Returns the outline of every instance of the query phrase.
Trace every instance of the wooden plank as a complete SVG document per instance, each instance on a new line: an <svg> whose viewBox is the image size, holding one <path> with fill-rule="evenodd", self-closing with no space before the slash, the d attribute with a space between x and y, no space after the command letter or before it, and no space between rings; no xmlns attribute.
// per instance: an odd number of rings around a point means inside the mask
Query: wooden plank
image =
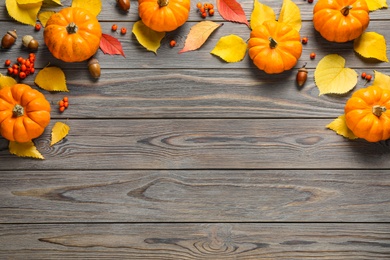
<svg viewBox="0 0 390 260"><path fill-rule="evenodd" d="M285 224L224 224L162 224L158 225L148 224L129 225L125 224L109 225L64 225L60 224L52 225L0 225L0 257L7 259L66 259L153 259L343 259L389 259L390 255L389 224Z"/></svg>
<svg viewBox="0 0 390 260"><path fill-rule="evenodd" d="M286 169L311 169L316 168L333 169L337 168L390 169L389 142L369 143L363 140L350 141L324 127L333 120L325 119L302 120L298 119L235 119L219 120L215 119L193 120L119 120L73 120L65 121L71 128L70 134L58 145L50 147L50 130L55 121L53 120L44 135L36 140L37 147L47 159L43 161L31 159L22 160L8 153L8 142L4 139L0 139L0 157L8 163L0 164L0 170L59 169L211 169L265 169L269 168Z"/></svg>
<svg viewBox="0 0 390 260"><path fill-rule="evenodd" d="M233 170L199 171L182 170L136 171L131 170L121 171L110 170L100 171L68 171L62 170L35 171L0 171L0 189L0 224L25 223L126 222L281 222L390 222L390 177L389 170L264 170L260 171L244 170Z"/></svg>
<svg viewBox="0 0 390 260"><path fill-rule="evenodd" d="M134 35L130 34L133 23L127 23L129 33L125 35L121 35L111 31L112 22L101 22L104 33L109 34L119 39L122 45L126 58L119 55L114 56L108 55L104 55L100 49L95 55L99 60L102 68L131 69L167 69L171 68L182 69L186 68L190 69L197 68L211 69L209 68L224 69L251 68L255 69L253 73L261 75L262 78L269 77L276 78L276 75L269 75L257 69L247 54L241 62L231 63L227 63L210 53L221 37L226 35L235 34L241 37L245 40L249 39L250 30L243 25L234 23L226 23L215 31L201 48L195 51L178 54L179 50L183 48L186 37L190 29L197 22L187 22L179 31L175 31L167 34L165 38L161 41L161 45L156 54L147 50L139 44ZM381 62L375 62L360 58L353 50L353 42L341 43L331 43L325 40L314 30L310 21L306 21L302 26L301 35L309 37L309 43L303 46L303 51L296 68L300 67L307 62L307 68L315 68L319 60L326 55L335 53L343 56L346 60L346 66L355 68L366 69L373 68L378 69L389 68L389 63ZM43 68L49 64L60 67L64 69L87 69L87 62L68 63L55 59L44 44L43 36L43 32L35 32L31 26L23 26L18 29L18 33L21 37L26 34L32 34L40 44L35 65L38 68ZM8 50L0 50L4 59L8 58L14 60L21 55L27 55L28 51L22 48L14 47ZM383 21L372 21L368 30L377 32L383 35L390 35L390 28L387 26L383 26ZM15 28L15 23L6 21L1 24L6 28ZM173 38L177 40L178 46L174 48L169 47L169 41ZM310 52L315 52L317 56L316 60L310 60ZM21 40L17 40L16 46L21 46ZM387 52L387 57L390 57L390 50L388 47ZM282 76L283 78L291 72L285 72ZM5 67L2 74L6 74ZM126 72L121 71L125 76Z"/></svg>
<svg viewBox="0 0 390 260"><path fill-rule="evenodd" d="M285 78L277 77L264 77L257 75L254 70L234 69L184 69L178 70L174 69L160 70L153 69L145 71L135 70L126 71L126 78L122 76L124 72L113 69L104 69L98 82L92 82L88 71L65 70L69 93L49 93L42 91L52 105L52 117L57 119L70 118L191 118L314 118L324 118L329 119L336 118L344 113L344 107L351 94L341 95L320 95L313 78L314 71L309 69L309 77L303 88L296 86L294 73L284 74ZM65 95L69 97L71 105L65 113L59 113L57 104ZM357 86L353 91L367 86L365 80L359 78ZM34 86L33 78L28 78L24 83ZM379 71L390 76L390 69ZM359 74L365 70L358 70Z"/></svg>

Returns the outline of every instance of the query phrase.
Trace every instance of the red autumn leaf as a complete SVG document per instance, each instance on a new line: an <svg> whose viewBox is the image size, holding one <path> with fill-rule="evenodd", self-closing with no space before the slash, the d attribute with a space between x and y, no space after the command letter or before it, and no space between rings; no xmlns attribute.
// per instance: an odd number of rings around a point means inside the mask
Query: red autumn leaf
<svg viewBox="0 0 390 260"><path fill-rule="evenodd" d="M220 14L224 19L228 21L246 24L249 28L249 23L247 19L244 11L241 5L235 0L217 0L217 8Z"/></svg>
<svg viewBox="0 0 390 260"><path fill-rule="evenodd" d="M124 58L125 56L125 55L123 51L122 46L119 40L112 36L103 33L100 42L100 48L103 52L104 54L117 55L122 55Z"/></svg>

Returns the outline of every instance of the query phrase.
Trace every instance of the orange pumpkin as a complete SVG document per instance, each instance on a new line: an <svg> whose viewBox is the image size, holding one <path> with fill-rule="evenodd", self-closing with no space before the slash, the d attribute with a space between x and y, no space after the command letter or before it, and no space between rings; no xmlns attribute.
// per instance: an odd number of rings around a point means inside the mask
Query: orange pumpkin
<svg viewBox="0 0 390 260"><path fill-rule="evenodd" d="M370 142L376 142L382 140L386 140L390 138L390 90L384 89L374 85L369 87L357 90L347 102L345 108L345 113L346 123L348 127L357 137L365 139Z"/></svg>
<svg viewBox="0 0 390 260"><path fill-rule="evenodd" d="M326 40L334 42L346 42L358 38L368 26L369 22L369 10L365 0L319 0L316 4L313 10L313 21L314 27Z"/></svg>
<svg viewBox="0 0 390 260"><path fill-rule="evenodd" d="M301 55L302 51L302 45L300 41L300 36L299 32L291 27L290 25L271 20L263 23L263 24L256 27L251 31L249 42L248 40L249 56L257 67L269 74L281 73L294 67Z"/></svg>
<svg viewBox="0 0 390 260"><path fill-rule="evenodd" d="M139 5L138 8L139 15L143 23L148 27L155 31L161 32L165 32L172 31L176 29L187 21L189 15L190 7L190 0L138 0Z"/></svg>
<svg viewBox="0 0 390 260"><path fill-rule="evenodd" d="M96 53L99 47L102 32L101 27L95 15L94 15L85 9L77 7L67 7L52 15L47 21L44 32L44 40L49 50L53 55L53 56L66 62L77 62L86 60Z"/></svg>
<svg viewBox="0 0 390 260"><path fill-rule="evenodd" d="M0 90L0 132L3 137L11 141L23 142L27 142L41 135L50 121L50 105L43 94L27 85L23 84L17 84L11 87L5 87Z"/></svg>

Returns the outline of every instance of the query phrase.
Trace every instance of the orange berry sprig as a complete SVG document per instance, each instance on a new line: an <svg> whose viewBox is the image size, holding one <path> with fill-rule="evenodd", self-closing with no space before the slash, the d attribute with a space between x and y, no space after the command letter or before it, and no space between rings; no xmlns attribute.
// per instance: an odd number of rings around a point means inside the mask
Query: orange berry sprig
<svg viewBox="0 0 390 260"><path fill-rule="evenodd" d="M4 64L8 67L7 71L9 75L15 77L19 77L20 79L24 79L29 75L35 73L34 63L36 57L34 53L30 53L28 58L25 59L21 56L17 58L16 63L12 64L10 60L6 60Z"/></svg>
<svg viewBox="0 0 390 260"><path fill-rule="evenodd" d="M59 110L61 113L65 111L65 109L67 109L69 105L68 97L66 95L63 99L58 102L59 106Z"/></svg>
<svg viewBox="0 0 390 260"><path fill-rule="evenodd" d="M208 16L206 15L213 16L214 14L214 8L213 4L209 3L205 3L203 4L200 2L198 2L196 6L202 18L206 18Z"/></svg>

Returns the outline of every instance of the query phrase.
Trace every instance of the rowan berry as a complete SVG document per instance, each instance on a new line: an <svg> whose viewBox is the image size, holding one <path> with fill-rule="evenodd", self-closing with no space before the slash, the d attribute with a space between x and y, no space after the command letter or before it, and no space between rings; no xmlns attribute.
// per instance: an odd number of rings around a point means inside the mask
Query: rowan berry
<svg viewBox="0 0 390 260"><path fill-rule="evenodd" d="M19 74L19 78L21 79L25 79L27 75L26 74L25 72L21 71Z"/></svg>
<svg viewBox="0 0 390 260"><path fill-rule="evenodd" d="M64 112L65 108L64 106L60 106L59 109L60 112Z"/></svg>
<svg viewBox="0 0 390 260"><path fill-rule="evenodd" d="M29 72L32 74L34 74L35 70L35 68L31 67L33 68L30 68Z"/></svg>
<svg viewBox="0 0 390 260"><path fill-rule="evenodd" d="M31 61L28 59L27 59L24 65L27 67L30 67L31 65Z"/></svg>
<svg viewBox="0 0 390 260"><path fill-rule="evenodd" d="M17 76L19 74L19 70L17 69L13 69L13 75Z"/></svg>
<svg viewBox="0 0 390 260"><path fill-rule="evenodd" d="M214 9L214 8L213 4L209 3L208 6L209 9Z"/></svg>
<svg viewBox="0 0 390 260"><path fill-rule="evenodd" d="M208 11L210 16L213 16L214 14L214 9L209 9Z"/></svg>
<svg viewBox="0 0 390 260"><path fill-rule="evenodd" d="M207 13L206 12L202 12L201 15L202 18L206 18L207 17Z"/></svg>
<svg viewBox="0 0 390 260"><path fill-rule="evenodd" d="M121 30L121 34L123 35L127 33L127 29L124 27L122 27Z"/></svg>
<svg viewBox="0 0 390 260"><path fill-rule="evenodd" d="M210 4L206 3L203 5L205 10L209 9L209 5Z"/></svg>
<svg viewBox="0 0 390 260"><path fill-rule="evenodd" d="M367 75L364 71L361 75L361 78L365 79Z"/></svg>
<svg viewBox="0 0 390 260"><path fill-rule="evenodd" d="M20 71L25 72L27 69L26 65L24 64L23 63L20 67Z"/></svg>
<svg viewBox="0 0 390 260"><path fill-rule="evenodd" d="M175 40L171 40L170 43L170 47L172 47L172 48L176 46L176 41Z"/></svg>
<svg viewBox="0 0 390 260"><path fill-rule="evenodd" d="M11 67L10 66L7 70L8 74L13 74L13 70L15 70Z"/></svg>
<svg viewBox="0 0 390 260"><path fill-rule="evenodd" d="M303 37L301 41L303 45L304 44L307 44L308 42L308 37L304 36L306 37Z"/></svg>
<svg viewBox="0 0 390 260"><path fill-rule="evenodd" d="M59 106L62 107L60 106L64 106L64 101L62 100L59 101Z"/></svg>
<svg viewBox="0 0 390 260"><path fill-rule="evenodd" d="M116 24L113 24L111 28L112 31L117 31L118 27Z"/></svg>
<svg viewBox="0 0 390 260"><path fill-rule="evenodd" d="M23 59L24 58L20 56L17 58L17 62L21 63L21 62Z"/></svg>
<svg viewBox="0 0 390 260"><path fill-rule="evenodd" d="M199 10L202 15L205 11L205 9L203 5Z"/></svg>
<svg viewBox="0 0 390 260"><path fill-rule="evenodd" d="M17 64L15 64L11 67L14 69L19 69L19 65Z"/></svg>
<svg viewBox="0 0 390 260"><path fill-rule="evenodd" d="M64 101L64 107L67 108L68 108L69 103L67 102L69 101Z"/></svg>
<svg viewBox="0 0 390 260"><path fill-rule="evenodd" d="M371 81L372 79L372 75L368 74L367 74L365 78L367 81Z"/></svg>
<svg viewBox="0 0 390 260"><path fill-rule="evenodd" d="M311 54L310 52L310 59L315 59L316 55L313 51Z"/></svg>
<svg viewBox="0 0 390 260"><path fill-rule="evenodd" d="M37 23L36 22L34 29L35 27L35 31L40 31L41 29L41 24Z"/></svg>
<svg viewBox="0 0 390 260"><path fill-rule="evenodd" d="M202 6L202 3L200 2L198 2L196 6L199 10Z"/></svg>
<svg viewBox="0 0 390 260"><path fill-rule="evenodd" d="M6 65L4 66L10 66L11 64L11 60L7 59L4 64Z"/></svg>
<svg viewBox="0 0 390 260"><path fill-rule="evenodd" d="M68 97L66 95L63 99L64 102L68 102Z"/></svg>

